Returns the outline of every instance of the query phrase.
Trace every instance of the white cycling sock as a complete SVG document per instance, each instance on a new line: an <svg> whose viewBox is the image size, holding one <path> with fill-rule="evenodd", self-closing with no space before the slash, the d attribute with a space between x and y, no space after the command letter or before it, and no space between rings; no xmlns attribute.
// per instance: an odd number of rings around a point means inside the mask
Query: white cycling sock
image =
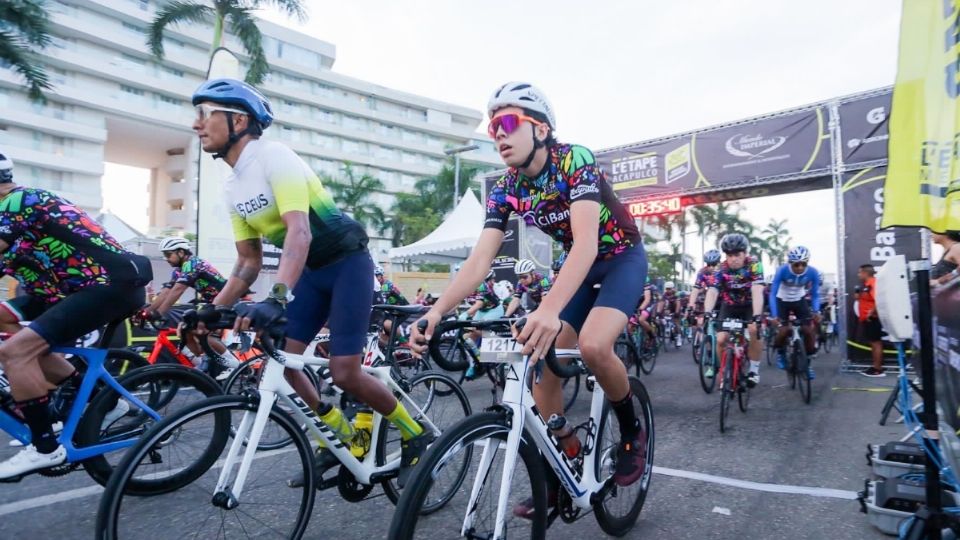
<svg viewBox="0 0 960 540"><path fill-rule="evenodd" d="M217 359L218 363L222 366L231 369L233 369L239 366L239 362L233 355L224 353L220 355Z"/></svg>
<svg viewBox="0 0 960 540"><path fill-rule="evenodd" d="M759 373L760 366L762 364L758 361L754 361L750 360L750 366L749 371L750 371L757 374Z"/></svg>

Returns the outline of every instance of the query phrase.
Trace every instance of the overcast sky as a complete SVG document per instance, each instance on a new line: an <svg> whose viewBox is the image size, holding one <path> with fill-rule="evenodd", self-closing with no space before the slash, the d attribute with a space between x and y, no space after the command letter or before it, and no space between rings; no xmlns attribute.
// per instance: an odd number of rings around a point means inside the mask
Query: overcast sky
<svg viewBox="0 0 960 540"><path fill-rule="evenodd" d="M822 0L600 1L592 3L568 0L535 1L355 0L348 2L306 0L312 19L298 30L337 45L335 71L385 86L482 110L492 89L509 80L528 80L547 92L557 113L559 139L600 149L753 116L894 83L900 4L898 0ZM745 202L750 220L763 225L770 217L787 218L793 237L814 250L814 264L829 272L836 268L835 225L830 192L815 192ZM293 27L298 25L268 11L263 17Z"/></svg>

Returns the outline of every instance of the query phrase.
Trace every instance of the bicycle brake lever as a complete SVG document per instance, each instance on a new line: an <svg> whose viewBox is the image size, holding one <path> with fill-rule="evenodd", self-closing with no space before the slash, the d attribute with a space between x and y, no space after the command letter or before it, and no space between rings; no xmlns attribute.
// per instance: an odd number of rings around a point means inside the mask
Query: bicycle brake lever
<svg viewBox="0 0 960 540"><path fill-rule="evenodd" d="M538 385L541 381L543 373L543 366L544 360L540 359L534 366L534 383Z"/></svg>

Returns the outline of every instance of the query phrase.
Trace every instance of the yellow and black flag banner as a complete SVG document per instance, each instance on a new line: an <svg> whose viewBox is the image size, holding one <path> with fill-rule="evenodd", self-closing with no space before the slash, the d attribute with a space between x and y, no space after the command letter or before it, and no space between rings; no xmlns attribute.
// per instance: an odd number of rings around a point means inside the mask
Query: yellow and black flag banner
<svg viewBox="0 0 960 540"><path fill-rule="evenodd" d="M921 226L940 233L946 230L960 230L960 99L960 0L903 0L898 66L893 96L889 145L889 164L884 193L884 212L881 226Z"/></svg>

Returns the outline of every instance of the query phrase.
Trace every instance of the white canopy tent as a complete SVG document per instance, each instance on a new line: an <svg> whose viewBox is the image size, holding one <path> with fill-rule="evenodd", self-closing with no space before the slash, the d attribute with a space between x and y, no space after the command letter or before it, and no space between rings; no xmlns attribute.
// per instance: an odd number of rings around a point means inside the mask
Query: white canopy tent
<svg viewBox="0 0 960 540"><path fill-rule="evenodd" d="M420 240L410 245L390 249L389 259L412 259L443 263L455 263L466 259L470 250L477 242L482 230L483 216L483 209L479 201L471 190L468 190L461 199L458 205L435 230Z"/></svg>

